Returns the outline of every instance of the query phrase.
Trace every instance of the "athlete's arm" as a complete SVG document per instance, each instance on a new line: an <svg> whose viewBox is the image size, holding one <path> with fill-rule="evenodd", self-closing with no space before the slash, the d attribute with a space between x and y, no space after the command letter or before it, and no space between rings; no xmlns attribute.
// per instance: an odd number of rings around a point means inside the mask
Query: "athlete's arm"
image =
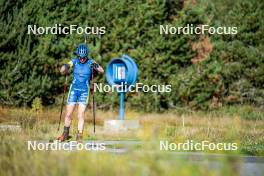
<svg viewBox="0 0 264 176"><path fill-rule="evenodd" d="M101 74L105 73L104 72L104 69L99 65L96 70Z"/></svg>
<svg viewBox="0 0 264 176"><path fill-rule="evenodd" d="M104 70L98 63L94 62L93 65L94 69L100 73L101 74L105 73L104 72Z"/></svg>
<svg viewBox="0 0 264 176"><path fill-rule="evenodd" d="M66 75L67 74L69 69L72 68L73 64L72 60L71 62L70 60L68 63L63 65L60 69L60 73L63 75Z"/></svg>

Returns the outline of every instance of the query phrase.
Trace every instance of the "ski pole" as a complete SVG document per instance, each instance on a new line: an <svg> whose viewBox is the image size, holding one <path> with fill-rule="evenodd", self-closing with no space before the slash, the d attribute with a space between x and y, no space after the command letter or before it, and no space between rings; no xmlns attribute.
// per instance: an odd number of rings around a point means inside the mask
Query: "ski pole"
<svg viewBox="0 0 264 176"><path fill-rule="evenodd" d="M66 95L67 83L67 75L66 73L65 78L64 87L63 96L61 104L61 109L60 114L58 127L57 131L61 130L60 129L61 119L63 110L65 95Z"/></svg>
<svg viewBox="0 0 264 176"><path fill-rule="evenodd" d="M93 130L95 134L95 108L94 93L94 65L92 65L92 106L93 120Z"/></svg>

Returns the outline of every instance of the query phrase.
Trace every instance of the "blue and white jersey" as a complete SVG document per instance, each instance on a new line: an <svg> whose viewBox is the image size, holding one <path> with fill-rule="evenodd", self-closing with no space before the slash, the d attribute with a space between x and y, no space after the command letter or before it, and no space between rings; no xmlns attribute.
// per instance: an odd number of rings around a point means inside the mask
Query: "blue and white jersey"
<svg viewBox="0 0 264 176"><path fill-rule="evenodd" d="M73 70L73 76L72 87L76 89L88 89L90 83L92 72L92 68L91 68L93 63L95 63L96 62L92 59L88 59L85 63L81 63L78 58L73 58L68 64Z"/></svg>

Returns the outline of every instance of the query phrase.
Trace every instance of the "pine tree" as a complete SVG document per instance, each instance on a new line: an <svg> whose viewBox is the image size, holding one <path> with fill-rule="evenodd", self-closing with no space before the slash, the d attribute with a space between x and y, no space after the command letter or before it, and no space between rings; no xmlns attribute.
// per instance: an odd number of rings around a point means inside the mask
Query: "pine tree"
<svg viewBox="0 0 264 176"><path fill-rule="evenodd" d="M69 35L27 35L27 25L50 26L57 24L64 26L74 25L83 26L106 26L106 34L100 39L95 36L88 36L88 43L91 50L90 57L96 59L104 68L111 58L119 57L125 53L134 58L139 68L139 82L150 85L157 84L172 84L172 93L148 93L128 94L128 106L147 111L161 111L179 106L185 106L205 109L217 107L229 103L253 103L257 105L263 104L264 92L263 88L264 82L263 33L263 2L259 0L247 1L240 0L235 2L218 0L214 1L199 0L195 1L187 0L127 1L106 0L84 2L56 0L49 0L42 2L36 0L18 1L7 0L1 3L0 12L1 16L0 43L0 104L13 105L30 105L34 98L40 97L44 105L54 104L61 93L64 79L59 73L59 67L73 56L77 45L84 42L84 36L75 34ZM184 26L188 24L200 25L205 24L213 26L237 26L239 30L238 35L159 35L159 25L168 25L176 27ZM110 108L118 103L117 94L100 93L95 96L99 107ZM96 76L96 82L106 83L104 76Z"/></svg>

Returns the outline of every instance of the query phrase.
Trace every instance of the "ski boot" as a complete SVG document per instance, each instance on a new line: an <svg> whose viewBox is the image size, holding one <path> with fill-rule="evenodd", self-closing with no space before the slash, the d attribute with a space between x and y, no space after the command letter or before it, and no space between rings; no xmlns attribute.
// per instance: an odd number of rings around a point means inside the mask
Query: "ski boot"
<svg viewBox="0 0 264 176"><path fill-rule="evenodd" d="M69 132L69 128L71 127L64 127L64 129L63 133L60 137L56 138L61 142L62 142L66 141L70 139Z"/></svg>

